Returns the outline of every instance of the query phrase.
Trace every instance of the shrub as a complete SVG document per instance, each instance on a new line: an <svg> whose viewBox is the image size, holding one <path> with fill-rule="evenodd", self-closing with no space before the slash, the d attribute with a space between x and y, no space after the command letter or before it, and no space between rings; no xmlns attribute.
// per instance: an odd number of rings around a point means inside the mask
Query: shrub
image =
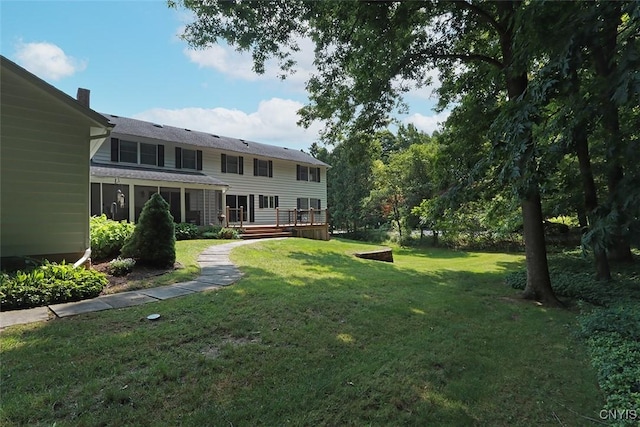
<svg viewBox="0 0 640 427"><path fill-rule="evenodd" d="M239 234L237 230L236 229L228 228L223 228L219 231L218 235L218 239L237 239L239 238Z"/></svg>
<svg viewBox="0 0 640 427"><path fill-rule="evenodd" d="M134 259L130 258L122 258L118 257L110 262L107 268L108 272L114 276L123 276L129 274L133 269L136 263Z"/></svg>
<svg viewBox="0 0 640 427"><path fill-rule="evenodd" d="M133 233L135 226L127 222L120 222L107 219L106 215L90 217L90 236L92 255L93 259L100 260L109 258L118 255L125 242Z"/></svg>
<svg viewBox="0 0 640 427"><path fill-rule="evenodd" d="M169 210L169 204L156 192L144 205L138 222L132 235L126 242L121 251L121 256L135 258L139 263L160 268L172 267L176 259L175 250L175 226Z"/></svg>
<svg viewBox="0 0 640 427"><path fill-rule="evenodd" d="M219 238L219 234L222 228L222 227L214 225L211 225L204 228L200 231L200 237L206 239L217 239Z"/></svg>
<svg viewBox="0 0 640 427"><path fill-rule="evenodd" d="M2 308L6 310L36 307L50 304L74 301L97 296L108 283L106 276L98 271L81 268L75 268L71 265L63 263L57 264L45 261L42 265L30 270L24 271L20 270L10 275L5 273L0 274L0 295Z"/></svg>
<svg viewBox="0 0 640 427"><path fill-rule="evenodd" d="M175 225L175 236L176 240L185 240L196 239L199 234L199 230L197 226L193 224L189 223L179 223Z"/></svg>

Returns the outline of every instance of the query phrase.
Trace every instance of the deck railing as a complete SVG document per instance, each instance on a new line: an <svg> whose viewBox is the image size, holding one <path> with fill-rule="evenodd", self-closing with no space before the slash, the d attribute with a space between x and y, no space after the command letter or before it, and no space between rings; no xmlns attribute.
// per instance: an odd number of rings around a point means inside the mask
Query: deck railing
<svg viewBox="0 0 640 427"><path fill-rule="evenodd" d="M283 226L326 225L329 220L329 214L328 209L286 209L276 208L273 224L278 227ZM226 227L235 226L243 227L246 221L246 212L244 207L234 208L227 206L225 212L226 215L223 221Z"/></svg>
<svg viewBox="0 0 640 427"><path fill-rule="evenodd" d="M328 222L328 209L284 209L276 208L276 226L289 226L312 225L322 225Z"/></svg>

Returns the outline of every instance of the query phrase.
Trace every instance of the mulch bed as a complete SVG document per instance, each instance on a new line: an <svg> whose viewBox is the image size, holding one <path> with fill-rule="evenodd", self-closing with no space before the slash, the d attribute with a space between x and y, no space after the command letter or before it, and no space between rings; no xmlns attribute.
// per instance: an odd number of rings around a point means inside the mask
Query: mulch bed
<svg viewBox="0 0 640 427"><path fill-rule="evenodd" d="M92 263L91 268L95 270L103 273L107 276L109 283L102 292L101 295L110 294L129 290L129 285L133 282L139 282L156 277L177 269L182 268L181 264L176 262L172 268L164 268L160 269L151 267L138 265L134 266L132 272L124 276L114 276L108 273L109 261L100 261L102 262ZM140 286L135 287L139 288Z"/></svg>

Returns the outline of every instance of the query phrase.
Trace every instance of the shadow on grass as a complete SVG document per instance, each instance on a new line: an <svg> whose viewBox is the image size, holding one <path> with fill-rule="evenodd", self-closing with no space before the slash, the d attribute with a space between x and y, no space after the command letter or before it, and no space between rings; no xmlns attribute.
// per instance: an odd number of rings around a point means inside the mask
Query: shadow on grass
<svg viewBox="0 0 640 427"><path fill-rule="evenodd" d="M511 291L501 287L502 271L473 273L443 269L427 271L385 263L357 259L345 253L288 251L293 266L280 270L269 263L280 255L261 252L266 261L240 267L246 277L238 283L215 293L203 293L144 306L86 315L3 332L3 361L4 417L8 424L111 424L113 420L132 425L172 424L279 425L288 421L296 425L538 425L552 423L551 412L565 418L572 414L558 406L535 404L549 398L572 403L570 407L584 412L592 408L591 389L583 390L581 379L593 382L582 363L568 347L566 334L555 317L562 312L518 308L497 298ZM154 323L144 320L149 312L161 312L161 320ZM519 263L504 262L499 268L510 269Z"/></svg>

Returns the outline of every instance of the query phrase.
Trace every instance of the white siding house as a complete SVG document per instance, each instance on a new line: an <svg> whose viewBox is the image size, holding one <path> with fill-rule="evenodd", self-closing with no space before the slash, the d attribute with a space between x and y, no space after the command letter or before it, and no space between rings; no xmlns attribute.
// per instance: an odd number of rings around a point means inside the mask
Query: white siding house
<svg viewBox="0 0 640 427"><path fill-rule="evenodd" d="M74 262L80 258L89 246L89 162L92 146L95 150L107 139L111 127L108 120L4 57L0 57L1 70L0 95L0 174L0 253L4 266L18 257L37 257Z"/></svg>
<svg viewBox="0 0 640 427"><path fill-rule="evenodd" d="M110 139L104 142L92 158L91 166L92 214L104 213L111 217L136 221L143 205L153 193L160 192L169 203L175 222L190 222L198 225L221 224L220 215L226 215L223 225L227 222L236 226L242 218L243 225L270 225L296 220L290 216L294 209L304 211L305 221L312 207L317 219L326 222L327 185L326 176L328 165L301 151L254 142L111 115L105 115L114 126ZM276 218L276 211L280 212L280 218Z"/></svg>

